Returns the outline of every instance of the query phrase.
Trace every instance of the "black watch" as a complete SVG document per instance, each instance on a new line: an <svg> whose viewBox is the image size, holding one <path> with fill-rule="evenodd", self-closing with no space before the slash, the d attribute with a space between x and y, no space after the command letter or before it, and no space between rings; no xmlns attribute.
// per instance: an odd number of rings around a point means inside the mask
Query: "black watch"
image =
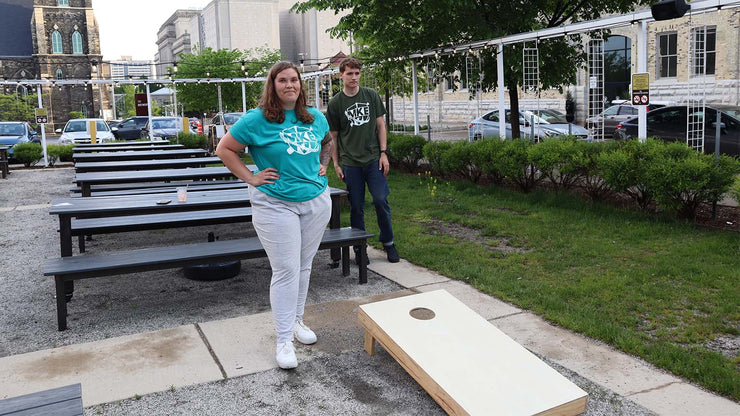
<svg viewBox="0 0 740 416"><path fill-rule="evenodd" d="M380 154L381 153L388 155L389 154L388 150L380 150Z"/></svg>

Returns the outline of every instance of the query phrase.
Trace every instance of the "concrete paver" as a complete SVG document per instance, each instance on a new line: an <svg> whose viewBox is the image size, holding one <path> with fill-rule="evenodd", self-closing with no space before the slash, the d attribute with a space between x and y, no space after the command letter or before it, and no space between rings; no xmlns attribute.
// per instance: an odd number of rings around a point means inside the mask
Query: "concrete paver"
<svg viewBox="0 0 740 416"><path fill-rule="evenodd" d="M415 265L401 258L400 262L396 263L389 263L384 251L368 247L368 257L370 260L369 269L395 282L404 287L409 288L427 284L439 283L449 281L450 279L432 271Z"/></svg>
<svg viewBox="0 0 740 416"><path fill-rule="evenodd" d="M179 387L222 379L220 371L194 326L189 325L177 328L114 338L0 358L0 391L4 397L12 397L79 382L83 383L83 405L87 406L114 401Z"/></svg>
<svg viewBox="0 0 740 416"><path fill-rule="evenodd" d="M447 282L416 287L421 292L426 292L443 289L464 303L478 314L487 320L498 318L522 312L522 310L514 306L489 296L466 284L459 281L451 280Z"/></svg>
<svg viewBox="0 0 740 416"><path fill-rule="evenodd" d="M715 416L735 416L740 415L740 405L727 399L702 390L692 385L681 382L672 384L656 389L643 392L628 396L629 399L661 415L682 416L710 415Z"/></svg>

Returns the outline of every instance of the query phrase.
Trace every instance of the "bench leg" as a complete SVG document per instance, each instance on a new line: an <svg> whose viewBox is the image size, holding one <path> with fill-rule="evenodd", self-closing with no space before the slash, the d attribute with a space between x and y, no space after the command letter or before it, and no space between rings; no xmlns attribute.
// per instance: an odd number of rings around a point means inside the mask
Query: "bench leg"
<svg viewBox="0 0 740 416"><path fill-rule="evenodd" d="M62 331L67 329L67 305L65 283L59 276L55 276L56 296L57 316L58 326L58 330Z"/></svg>
<svg viewBox="0 0 740 416"><path fill-rule="evenodd" d="M369 355L373 356L375 352L375 340L370 332L366 329L364 335L364 348Z"/></svg>
<svg viewBox="0 0 740 416"><path fill-rule="evenodd" d="M367 245L365 242L361 247L360 252L357 254L360 256L359 275L359 284L367 284L367 267L368 263L367 252Z"/></svg>
<svg viewBox="0 0 740 416"><path fill-rule="evenodd" d="M85 239L84 235L79 235L78 238L79 253L84 253L85 251Z"/></svg>
<svg viewBox="0 0 740 416"><path fill-rule="evenodd" d="M346 246L341 248L342 256L341 255L342 261L342 272L343 276L348 276L350 273L349 247L350 246Z"/></svg>

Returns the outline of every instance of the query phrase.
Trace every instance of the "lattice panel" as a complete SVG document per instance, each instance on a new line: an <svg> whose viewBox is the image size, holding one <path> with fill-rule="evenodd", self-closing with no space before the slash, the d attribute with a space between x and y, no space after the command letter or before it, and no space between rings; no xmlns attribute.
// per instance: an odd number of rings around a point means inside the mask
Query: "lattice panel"
<svg viewBox="0 0 740 416"><path fill-rule="evenodd" d="M588 91L588 119L595 120L594 122L588 122L589 135L593 140L600 141L604 141L604 126L603 119L599 116L604 110L604 42L603 38L597 38L589 40L588 51L588 77L587 81Z"/></svg>
<svg viewBox="0 0 740 416"><path fill-rule="evenodd" d="M687 146L700 152L704 151L705 113L706 91L705 85L706 81L706 39L707 29L706 25L697 25L691 24L692 30L689 31L689 37L688 41L689 47L689 73L692 77L690 97L687 101L686 136Z"/></svg>
<svg viewBox="0 0 740 416"><path fill-rule="evenodd" d="M533 110L528 113L522 111L527 122L520 132L522 137L534 140L540 140L540 130L539 105L540 82L539 61L539 51L537 46L533 47L527 47L525 43L523 50L523 90L525 94L532 94L536 96L537 100L537 108L533 109L529 108L524 110Z"/></svg>

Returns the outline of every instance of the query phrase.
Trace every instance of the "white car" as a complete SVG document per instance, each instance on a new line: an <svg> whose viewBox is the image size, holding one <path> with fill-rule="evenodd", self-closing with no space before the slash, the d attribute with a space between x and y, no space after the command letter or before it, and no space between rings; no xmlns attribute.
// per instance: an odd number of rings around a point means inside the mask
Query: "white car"
<svg viewBox="0 0 740 416"><path fill-rule="evenodd" d="M85 118L83 119L73 119L68 121L63 129L57 129L56 132L61 134L58 143L62 145L84 143L91 143L90 122L95 122L96 134L96 141L100 143L115 141L115 138L107 123L103 119L95 118Z"/></svg>

